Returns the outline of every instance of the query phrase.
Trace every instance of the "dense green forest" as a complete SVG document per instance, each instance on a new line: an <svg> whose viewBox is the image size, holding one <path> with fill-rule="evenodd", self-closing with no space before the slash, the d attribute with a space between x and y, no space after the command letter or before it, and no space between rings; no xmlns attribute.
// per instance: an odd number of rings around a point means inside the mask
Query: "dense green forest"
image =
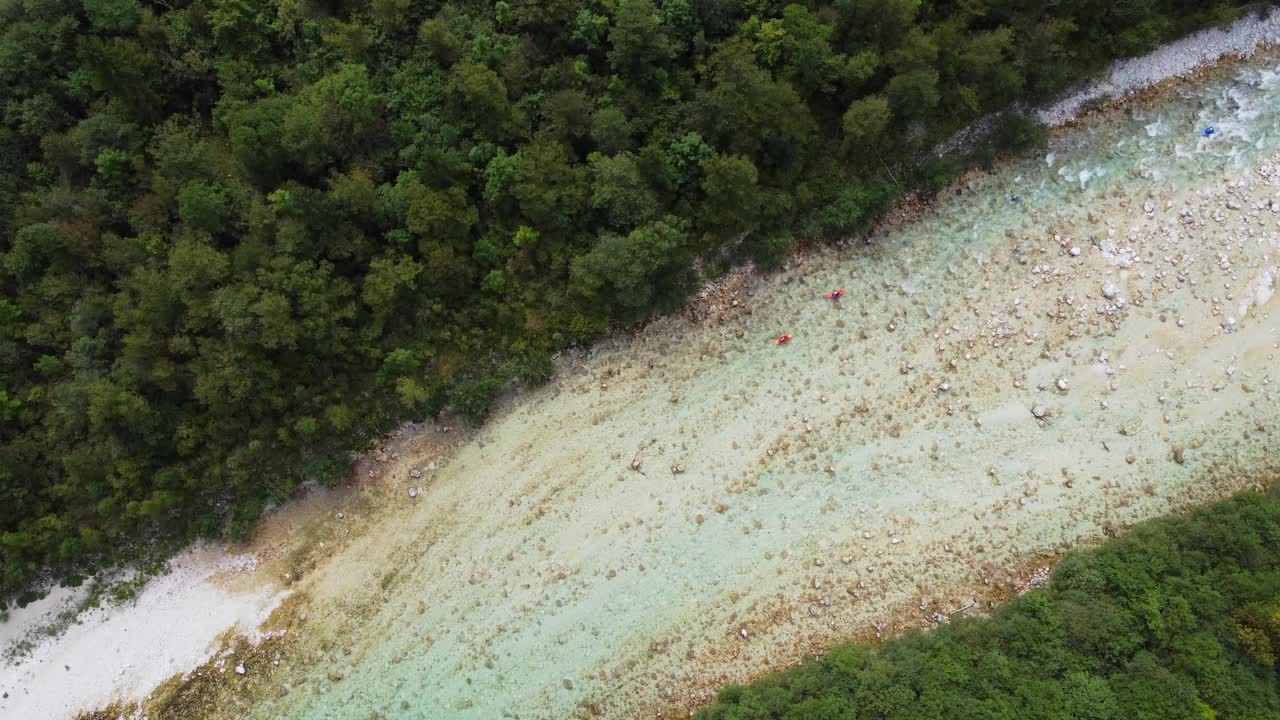
<svg viewBox="0 0 1280 720"><path fill-rule="evenodd" d="M717 704L696 714L696 720L1254 720L1280 717L1280 685L1277 675L1280 646L1280 492L1245 494L1184 519L1152 521L1094 551L1072 553L1056 568L1047 589L1029 592L988 618L959 620L929 632L915 632L874 647L856 644L842 646L796 670L722 691Z"/></svg>
<svg viewBox="0 0 1280 720"><path fill-rule="evenodd" d="M1244 11L1236 0L846 0L799 3L753 0L0 0L0 464L0 595L22 586L43 569L118 557L149 539L244 532L266 504L284 498L301 480L341 478L356 451L404 419L426 417L445 407L478 421L502 387L547 379L553 353L680 303L697 283L745 259L773 263L797 240L854 233L907 189L939 187L965 159L918 161L930 146L985 113L1053 93L1120 57ZM992 146L1021 146L1044 135L1033 122L1012 115L998 127Z"/></svg>

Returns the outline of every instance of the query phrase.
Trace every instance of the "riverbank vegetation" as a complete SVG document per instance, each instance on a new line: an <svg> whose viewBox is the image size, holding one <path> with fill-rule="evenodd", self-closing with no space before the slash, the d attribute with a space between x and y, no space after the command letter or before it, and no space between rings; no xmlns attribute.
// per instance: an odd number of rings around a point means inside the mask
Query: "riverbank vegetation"
<svg viewBox="0 0 1280 720"><path fill-rule="evenodd" d="M875 647L859 644L841 646L799 669L722 691L716 704L697 713L695 720L896 720L900 719L1191 720L1280 717L1280 683L1276 680L1280 647L1280 492L1263 494L1250 493L1205 509L1188 518L1147 522L1098 549L1071 553L1056 568L1046 589L1029 592L987 618L958 620L928 632L918 631Z"/></svg>
<svg viewBox="0 0 1280 720"><path fill-rule="evenodd" d="M1064 0L1057 2L870 0L794 3L765 0L432 0L0 0L0 340L0 595L26 585L41 569L121 556L148 539L244 533L267 504L285 499L300 481L342 478L355 452L402 420L426 417L445 407L478 421L502 387L549 378L552 353L676 305L701 281L742 260L775 263L796 240L854 233L912 187L938 188L964 161L954 158L918 162L934 144L989 111L1048 96L1119 58L1243 11L1235 0ZM1038 143L1044 130L1014 115L975 156Z"/></svg>

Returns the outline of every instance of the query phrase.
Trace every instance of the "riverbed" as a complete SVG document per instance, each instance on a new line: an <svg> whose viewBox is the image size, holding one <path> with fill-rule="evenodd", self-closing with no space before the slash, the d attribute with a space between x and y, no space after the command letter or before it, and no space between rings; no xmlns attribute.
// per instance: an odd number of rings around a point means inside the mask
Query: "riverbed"
<svg viewBox="0 0 1280 720"><path fill-rule="evenodd" d="M843 638L889 632L895 623L936 622L979 605L991 590L1017 591L1021 570L1139 520L1228 494L1274 460L1276 448L1278 323L1272 302L1280 255L1280 76L1270 58L1060 135L1046 152L963 182L919 219L861 241L803 255L778 274L748 277L695 321L674 316L598 350L551 385L514 404L431 471L410 457L393 471L411 509L391 523L370 518L357 541L314 571L304 632L323 638L299 648L261 686L301 683L279 698L241 707L247 717L337 718L376 712L392 717L559 718L579 712L624 718L642 708L698 704L714 688L790 664ZM847 292L838 303L823 298L836 288Z"/></svg>

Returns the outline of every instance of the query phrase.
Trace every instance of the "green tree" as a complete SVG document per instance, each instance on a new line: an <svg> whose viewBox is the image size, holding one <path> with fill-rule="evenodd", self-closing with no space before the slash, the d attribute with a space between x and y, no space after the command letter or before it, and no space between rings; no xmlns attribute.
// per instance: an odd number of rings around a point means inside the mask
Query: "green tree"
<svg viewBox="0 0 1280 720"><path fill-rule="evenodd" d="M214 234L222 231L230 216L231 206L231 199L225 188L203 181L196 181L187 185L178 196L179 215L184 223L194 229Z"/></svg>
<svg viewBox="0 0 1280 720"><path fill-rule="evenodd" d="M493 71L485 66L464 62L452 67L446 88L447 98L452 116L460 123L473 128L487 138L497 140L506 137L513 112L507 96L507 90L500 77Z"/></svg>
<svg viewBox="0 0 1280 720"><path fill-rule="evenodd" d="M930 69L917 69L897 75L891 80L886 88L886 92L890 105L896 113L905 119L921 121L925 120L937 106L940 100L940 96L937 86L939 77L937 71Z"/></svg>
<svg viewBox="0 0 1280 720"><path fill-rule="evenodd" d="M142 13L138 0L83 0L83 6L86 13L95 29L110 33L122 33L133 29L141 19Z"/></svg>
<svg viewBox="0 0 1280 720"><path fill-rule="evenodd" d="M750 229L760 212L761 200L757 171L750 159L744 156L720 156L709 159L705 164L702 186L706 198L702 208L701 216L705 225L724 235L728 235Z"/></svg>
<svg viewBox="0 0 1280 720"><path fill-rule="evenodd" d="M608 53L609 62L616 72L627 77L641 79L652 76L654 67L663 65L674 56L674 47L664 31L661 18L652 0L620 0L609 33L610 49Z"/></svg>
<svg viewBox="0 0 1280 720"><path fill-rule="evenodd" d="M342 157L366 146L376 129L376 123L381 114L382 98L371 89L366 66L357 64L342 64L335 72L325 76L303 90L293 102L284 105L284 117L279 120L283 147L303 166L314 172L324 169ZM254 133L253 140L262 142L262 133Z"/></svg>
<svg viewBox="0 0 1280 720"><path fill-rule="evenodd" d="M838 15L838 25L847 38L849 44L869 44L881 47L892 47L913 27L923 0L835 0L834 7Z"/></svg>
<svg viewBox="0 0 1280 720"><path fill-rule="evenodd" d="M787 84L775 81L757 65L749 48L741 41L733 39L723 43L709 61L713 85L705 100L704 136L717 138L716 146L727 148L730 152L748 156L767 169L779 168L794 164L802 158L815 127L812 117L796 92Z"/></svg>
<svg viewBox="0 0 1280 720"><path fill-rule="evenodd" d="M631 148L633 142L632 137L633 129L624 111L614 106L606 106L595 111L592 116L590 134L598 150L605 154L610 155L625 151Z"/></svg>
<svg viewBox="0 0 1280 720"><path fill-rule="evenodd" d="M817 92L830 93L835 89L835 82L843 70L829 43L834 28L801 5L791 4L784 9L781 27L784 36L781 45L783 57L782 75L803 95L810 95Z"/></svg>
<svg viewBox="0 0 1280 720"><path fill-rule="evenodd" d="M516 154L510 182L510 190L518 202L521 214L528 219L531 226L543 232L563 232L568 230L584 206L588 194L587 177L583 167L570 162L565 149L559 143L537 142L525 146Z"/></svg>
<svg viewBox="0 0 1280 720"><path fill-rule="evenodd" d="M860 153L870 151L880 142L889 126L891 115L889 100L880 96L869 96L852 101L842 118L842 126L844 146L847 152Z"/></svg>
<svg viewBox="0 0 1280 720"><path fill-rule="evenodd" d="M120 100L134 118L144 121L153 120L163 101L153 86L155 71L153 58L133 39L114 38L110 39L90 36L82 38L80 45L81 62L94 90Z"/></svg>
<svg viewBox="0 0 1280 720"><path fill-rule="evenodd" d="M447 23L442 18L434 18L423 21L419 28L419 38L436 61L446 67L453 65L458 59L460 50L458 41L449 28Z"/></svg>
<svg viewBox="0 0 1280 720"><path fill-rule="evenodd" d="M412 0L372 0L372 13L382 25L390 32L394 32L403 28L407 14L412 4Z"/></svg>
<svg viewBox="0 0 1280 720"><path fill-rule="evenodd" d="M542 107L545 118L545 127L548 133L564 142L571 142L588 134L592 126L592 113L591 102L587 95L578 90L561 90L549 96Z"/></svg>
<svg viewBox="0 0 1280 720"><path fill-rule="evenodd" d="M610 157L596 153L590 156L589 161L591 175L592 203L595 208L604 210L613 226L620 228L631 228L656 217L659 212L659 199L641 175L634 156L625 153Z"/></svg>
<svg viewBox="0 0 1280 720"><path fill-rule="evenodd" d="M686 232L679 221L673 218L667 218L635 229L626 236L609 234L601 237L589 253L579 256L572 263L571 288L589 302L603 302L628 315L656 305L669 305L683 299L690 286L691 277L687 265L690 254Z"/></svg>
<svg viewBox="0 0 1280 720"><path fill-rule="evenodd" d="M258 56L266 51L271 42L269 21L264 11L266 6L246 0L213 0L213 7L209 14L209 21L212 28L215 42L228 56Z"/></svg>
<svg viewBox="0 0 1280 720"><path fill-rule="evenodd" d="M603 46L610 29L609 17L594 12L584 7L579 12L573 23L572 41L586 50L595 50Z"/></svg>

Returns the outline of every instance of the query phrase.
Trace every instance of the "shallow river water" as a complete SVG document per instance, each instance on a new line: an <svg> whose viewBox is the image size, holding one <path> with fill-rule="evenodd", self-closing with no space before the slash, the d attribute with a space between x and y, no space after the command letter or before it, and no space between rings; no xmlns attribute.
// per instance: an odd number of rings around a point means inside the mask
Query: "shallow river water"
<svg viewBox="0 0 1280 720"><path fill-rule="evenodd" d="M785 271L728 285L699 320L672 317L596 351L547 387L520 399L450 456L407 458L395 466L394 488L422 487L409 509L388 518L366 518L356 539L305 578L307 620L288 619L298 642L271 667L248 667L244 699L222 709L227 717L326 719L363 717L472 719L652 716L652 709L698 704L719 686L783 666L839 640L937 621L1020 585L1039 559L1139 520L1227 494L1274 468L1280 442L1280 314L1273 296L1280 257L1280 81L1275 57L1265 57L1128 111L1115 111L1058 133L1047 151L965 182L910 223L797 259ZM847 292L839 305L821 297L837 287Z"/></svg>

